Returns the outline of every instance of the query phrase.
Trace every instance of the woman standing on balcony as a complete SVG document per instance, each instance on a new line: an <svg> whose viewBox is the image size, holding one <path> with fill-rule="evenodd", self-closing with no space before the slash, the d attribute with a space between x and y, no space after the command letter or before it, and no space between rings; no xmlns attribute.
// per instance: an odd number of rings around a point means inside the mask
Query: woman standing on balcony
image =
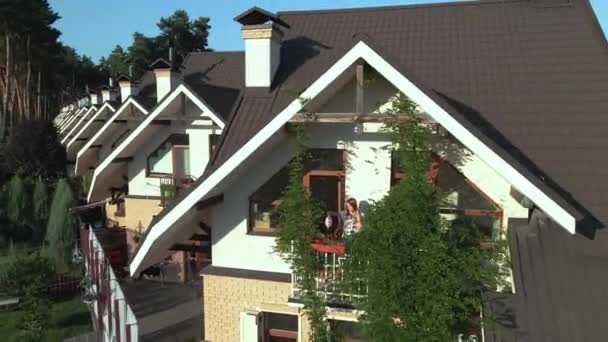
<svg viewBox="0 0 608 342"><path fill-rule="evenodd" d="M347 236L360 231L362 227L361 214L358 207L358 203L356 199L351 197L346 202L346 215L344 231Z"/></svg>

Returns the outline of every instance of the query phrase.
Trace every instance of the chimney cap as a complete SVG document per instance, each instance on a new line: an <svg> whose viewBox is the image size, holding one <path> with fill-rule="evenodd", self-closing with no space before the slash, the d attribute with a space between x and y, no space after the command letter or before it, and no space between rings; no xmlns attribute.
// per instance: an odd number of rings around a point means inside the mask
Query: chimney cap
<svg viewBox="0 0 608 342"><path fill-rule="evenodd" d="M120 74L117 79L118 82L124 82L124 81L128 82L132 82L132 78L125 74Z"/></svg>
<svg viewBox="0 0 608 342"><path fill-rule="evenodd" d="M260 8L256 6L254 6L234 18L234 20L245 26L252 25L259 25L267 23L270 21L281 25L288 28L288 25L280 19L277 15L273 13Z"/></svg>
<svg viewBox="0 0 608 342"><path fill-rule="evenodd" d="M149 67L152 69L171 69L173 68L173 64L165 59L161 57L151 63Z"/></svg>

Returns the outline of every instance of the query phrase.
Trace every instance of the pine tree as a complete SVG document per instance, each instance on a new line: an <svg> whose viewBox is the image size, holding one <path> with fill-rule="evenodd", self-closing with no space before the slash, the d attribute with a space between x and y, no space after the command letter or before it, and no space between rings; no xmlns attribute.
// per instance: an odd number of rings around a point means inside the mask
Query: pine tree
<svg viewBox="0 0 608 342"><path fill-rule="evenodd" d="M58 181L56 187L49 213L49 217L47 225L46 238L48 245L48 254L59 271L67 271L70 269L72 252L76 242L77 236L77 222L75 217L70 213L70 209L76 205L76 199L68 180L64 178Z"/></svg>
<svg viewBox="0 0 608 342"><path fill-rule="evenodd" d="M33 206L33 238L35 242L41 242L44 238L46 230L46 224L48 219L50 207L50 198L47 185L43 179L39 177L35 185L32 198Z"/></svg>
<svg viewBox="0 0 608 342"><path fill-rule="evenodd" d="M6 198L6 215L14 225L21 227L25 226L28 220L29 199L25 182L20 176L13 176L6 187L5 200Z"/></svg>

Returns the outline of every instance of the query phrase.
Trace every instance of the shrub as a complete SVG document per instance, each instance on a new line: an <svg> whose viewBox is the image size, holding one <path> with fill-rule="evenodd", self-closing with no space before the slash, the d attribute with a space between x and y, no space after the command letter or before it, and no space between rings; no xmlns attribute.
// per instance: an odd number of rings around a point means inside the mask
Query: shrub
<svg viewBox="0 0 608 342"><path fill-rule="evenodd" d="M41 295L46 293L46 282L51 279L54 273L52 265L48 259L42 256L39 252L28 254L16 252L7 262L3 264L0 270L0 291L8 295L18 297L23 297L36 291L36 295ZM34 288L30 288L34 284Z"/></svg>
<svg viewBox="0 0 608 342"><path fill-rule="evenodd" d="M77 240L77 221L70 211L77 203L75 196L68 180L64 178L58 181L56 187L49 213L46 232L46 240L48 244L48 254L57 269L62 272L68 271L71 267L72 252Z"/></svg>

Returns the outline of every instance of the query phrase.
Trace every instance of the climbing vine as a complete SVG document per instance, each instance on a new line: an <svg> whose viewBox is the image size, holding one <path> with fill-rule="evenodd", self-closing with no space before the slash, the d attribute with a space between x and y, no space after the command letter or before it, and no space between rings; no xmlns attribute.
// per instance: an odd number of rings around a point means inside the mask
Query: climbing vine
<svg viewBox="0 0 608 342"><path fill-rule="evenodd" d="M390 136L392 152L404 177L384 198L372 205L365 218L364 228L348 243L343 285L348 292L364 285L367 289L367 295L354 304L364 313L360 318L362 331L367 338L374 341L449 341L461 334L468 336L472 326L477 325L482 303L482 294L485 289L495 289L500 275L499 259L502 254L499 249L483 249L480 244L483 238L476 227L465 225L452 225L440 215L439 204L441 199L429 178L431 147L428 142L428 137L431 132L416 113L416 104L404 96L396 96L388 113L390 118L386 123L386 133Z"/></svg>
<svg viewBox="0 0 608 342"><path fill-rule="evenodd" d="M390 148L404 178L384 197L371 205L365 216L363 230L346 240L346 252L342 268L342 277L338 285L343 293L358 293L364 288L364 296L354 297L362 332L370 341L449 341L462 334L466 337L481 324L479 320L483 294L488 289L495 290L504 276L504 248L482 248L483 237L478 228L467 224L449 222L440 215L440 204L443 198L429 179L432 149L428 139L432 131L417 115L417 105L404 96L396 96L386 113L389 118L385 123L385 132L391 141ZM276 241L275 249L291 266L297 278L299 293L310 324L310 340L315 341L333 341L328 327L326 304L316 291L316 279L319 275L319 261L311 245L318 237L317 220L321 213L313 198L302 182L307 155L305 144L304 125L292 125L295 134L296 153L289 165L289 182L278 209L280 229Z"/></svg>
<svg viewBox="0 0 608 342"><path fill-rule="evenodd" d="M300 288L300 294L310 326L310 340L315 341L327 341L328 330L325 319L326 313L325 304L315 290L315 280L318 274L318 261L311 245L318 235L316 222L316 218L320 216L320 210L312 198L308 190L303 187L302 178L304 171L304 165L307 154L304 144L304 125L294 125L296 151L294 157L289 164L289 182L278 209L279 217L278 223L280 228L276 241L275 250L291 265L293 273L297 275Z"/></svg>

